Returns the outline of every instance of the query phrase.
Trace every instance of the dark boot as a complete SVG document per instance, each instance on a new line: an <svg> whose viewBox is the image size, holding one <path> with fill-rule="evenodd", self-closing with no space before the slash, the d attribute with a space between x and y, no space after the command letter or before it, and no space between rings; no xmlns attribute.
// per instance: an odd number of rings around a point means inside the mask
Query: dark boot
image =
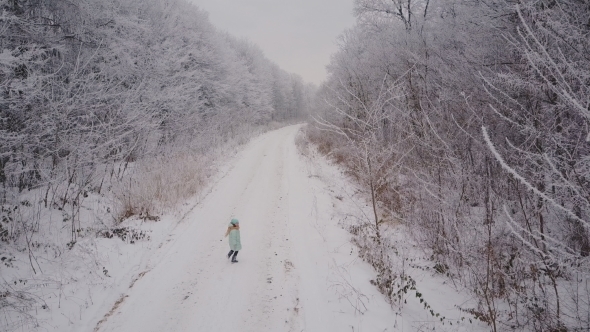
<svg viewBox="0 0 590 332"><path fill-rule="evenodd" d="M234 255L234 251L232 250L231 249L227 255L228 260L232 255L233 253Z"/></svg>
<svg viewBox="0 0 590 332"><path fill-rule="evenodd" d="M238 253L238 251L235 251L233 254L231 262L233 263L237 263L238 262L236 258Z"/></svg>

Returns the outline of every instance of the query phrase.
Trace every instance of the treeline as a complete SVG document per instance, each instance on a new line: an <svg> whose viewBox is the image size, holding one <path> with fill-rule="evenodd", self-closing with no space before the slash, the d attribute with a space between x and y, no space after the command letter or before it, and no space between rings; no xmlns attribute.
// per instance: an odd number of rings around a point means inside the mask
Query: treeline
<svg viewBox="0 0 590 332"><path fill-rule="evenodd" d="M590 329L590 5L586 0L456 0L440 1L418 0L355 0L357 25L342 35L340 52L335 54L329 67L329 79L320 89L316 126L307 132L321 150L344 164L373 197L374 215L365 227L374 239L375 250L365 258L377 265L388 266L381 232L389 215L403 223L425 250L435 270L470 290L480 304L461 309L490 325L493 331L579 331ZM391 277L376 279L382 283L398 283L402 271L389 271ZM383 290L390 290L392 285L377 285Z"/></svg>
<svg viewBox="0 0 590 332"><path fill-rule="evenodd" d="M1 208L0 237L4 242L15 242L24 234L39 231L38 223L15 217L16 208L40 202L43 207L67 210L72 222L72 242L76 236L76 221L82 199L92 193L101 194L113 191L120 205L119 218L135 214L150 214L158 201L171 205L194 193L200 181L197 167L203 167L202 158L211 148L272 122L283 122L299 118L307 111L313 86L306 85L299 76L288 74L266 58L256 46L218 31L210 23L205 12L181 0L162 1L154 0L0 0L0 204ZM35 203L27 194L35 190Z"/></svg>

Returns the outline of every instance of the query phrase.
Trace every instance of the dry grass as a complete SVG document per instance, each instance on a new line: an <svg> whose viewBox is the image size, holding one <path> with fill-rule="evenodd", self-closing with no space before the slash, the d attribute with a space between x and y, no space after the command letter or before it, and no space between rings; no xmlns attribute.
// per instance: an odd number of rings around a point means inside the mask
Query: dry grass
<svg viewBox="0 0 590 332"><path fill-rule="evenodd" d="M208 170L205 166L209 163L205 157L183 154L167 158L163 157L152 159L148 162L139 162L136 168L121 180L113 189L118 205L116 213L119 221L134 215L138 215L147 218L161 213L165 210L174 206L179 202L195 195L204 185Z"/></svg>

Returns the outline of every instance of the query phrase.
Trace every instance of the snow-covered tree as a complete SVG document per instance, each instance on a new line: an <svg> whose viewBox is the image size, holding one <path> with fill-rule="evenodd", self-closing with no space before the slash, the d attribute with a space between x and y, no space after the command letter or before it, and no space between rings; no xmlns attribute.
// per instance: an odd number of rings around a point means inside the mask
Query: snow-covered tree
<svg viewBox="0 0 590 332"><path fill-rule="evenodd" d="M588 292L584 286L590 273L588 269L588 159L588 22L590 18L587 3L578 1L465 1L396 1L360 0L356 2L357 26L342 35L340 51L332 57L329 80L321 88L317 116L336 126L333 131L345 131L356 126L346 117L363 121L371 117L371 109L359 106L379 103L379 87L384 80L395 84L397 96L384 111L383 139L378 142L377 151L394 151L399 161L389 172L396 175L377 196L383 207L405 223L425 249L429 251L437 269L470 289L479 300L477 307L462 309L489 323L494 332L506 326L530 330L565 330L587 328ZM323 151L337 158L353 150L347 141L325 137L313 137ZM331 109L320 104L332 100L338 95L344 101ZM341 159L354 174L368 174L348 164ZM363 137L350 137L358 145L362 145ZM342 107L355 101L351 96L361 100L353 107Z"/></svg>

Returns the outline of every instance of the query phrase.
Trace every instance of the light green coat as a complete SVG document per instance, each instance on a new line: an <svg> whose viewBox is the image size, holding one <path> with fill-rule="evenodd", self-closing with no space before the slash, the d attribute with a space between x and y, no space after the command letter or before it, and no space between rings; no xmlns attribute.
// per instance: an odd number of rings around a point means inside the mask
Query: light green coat
<svg viewBox="0 0 590 332"><path fill-rule="evenodd" d="M241 250L242 246L241 247L240 231L237 229L232 229L229 233L229 241L230 249L234 251L238 251ZM232 226L230 223L230 227Z"/></svg>

